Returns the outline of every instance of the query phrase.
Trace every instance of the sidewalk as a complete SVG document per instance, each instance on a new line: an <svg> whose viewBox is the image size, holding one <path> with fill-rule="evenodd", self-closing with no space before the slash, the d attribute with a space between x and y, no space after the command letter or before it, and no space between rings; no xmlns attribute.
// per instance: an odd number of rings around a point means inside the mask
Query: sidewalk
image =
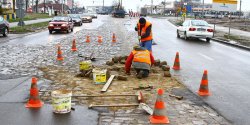
<svg viewBox="0 0 250 125"><path fill-rule="evenodd" d="M25 23L25 25L38 23L45 22L50 20L53 18L48 18L44 19L40 19L34 20L24 21ZM14 23L9 23L10 25L10 27L14 27L18 26L18 24L17 26L18 22L12 22Z"/></svg>
<svg viewBox="0 0 250 125"><path fill-rule="evenodd" d="M72 106L76 109L70 113L62 115L63 114L56 114L52 112L52 105L48 104L46 104L42 107L39 109L33 109L25 108L25 104L27 101L29 97L30 82L31 78L29 77L21 77L21 78L5 80L0 80L0 113L1 117L0 118L1 124L6 125L62 125L92 125L97 124L98 120L98 112L97 112L93 110L89 110L87 107L78 105L74 106ZM41 88L47 82L43 80L39 80L38 83L38 87Z"/></svg>
<svg viewBox="0 0 250 125"><path fill-rule="evenodd" d="M239 36L249 37L250 36L250 32L240 30L232 28L231 27L230 32L231 34ZM219 26L221 25L216 25L215 28L215 30L220 31L227 33L229 32L229 27ZM212 24L209 25L212 27L214 27L214 25Z"/></svg>

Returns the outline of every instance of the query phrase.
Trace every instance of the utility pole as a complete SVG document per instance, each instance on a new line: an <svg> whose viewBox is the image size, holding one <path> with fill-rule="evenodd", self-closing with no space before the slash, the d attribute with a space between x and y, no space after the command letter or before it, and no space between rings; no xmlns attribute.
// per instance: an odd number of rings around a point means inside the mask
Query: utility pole
<svg viewBox="0 0 250 125"><path fill-rule="evenodd" d="M153 0L151 0L151 14L153 14Z"/></svg>
<svg viewBox="0 0 250 125"><path fill-rule="evenodd" d="M104 0L103 0L103 4L102 11L104 11Z"/></svg>
<svg viewBox="0 0 250 125"><path fill-rule="evenodd" d="M164 5L163 16L165 16L165 12L166 0L164 0Z"/></svg>
<svg viewBox="0 0 250 125"><path fill-rule="evenodd" d="M203 0L202 7L202 18L204 18L204 0Z"/></svg>
<svg viewBox="0 0 250 125"><path fill-rule="evenodd" d="M242 0L240 0L240 11L239 18L241 18L241 12L242 14L241 10Z"/></svg>
<svg viewBox="0 0 250 125"><path fill-rule="evenodd" d="M62 0L62 5L61 3L62 7L62 11L61 15L63 15L64 9L64 0Z"/></svg>
<svg viewBox="0 0 250 125"><path fill-rule="evenodd" d="M44 12L45 14L46 3L45 5L45 0L44 1Z"/></svg>

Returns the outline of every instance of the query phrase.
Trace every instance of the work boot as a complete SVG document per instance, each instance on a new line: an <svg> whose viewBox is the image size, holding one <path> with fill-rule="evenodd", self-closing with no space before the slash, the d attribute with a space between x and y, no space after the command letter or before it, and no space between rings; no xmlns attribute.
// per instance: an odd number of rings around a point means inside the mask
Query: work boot
<svg viewBox="0 0 250 125"><path fill-rule="evenodd" d="M135 76L139 79L142 79L143 75L143 71L141 69L138 74Z"/></svg>

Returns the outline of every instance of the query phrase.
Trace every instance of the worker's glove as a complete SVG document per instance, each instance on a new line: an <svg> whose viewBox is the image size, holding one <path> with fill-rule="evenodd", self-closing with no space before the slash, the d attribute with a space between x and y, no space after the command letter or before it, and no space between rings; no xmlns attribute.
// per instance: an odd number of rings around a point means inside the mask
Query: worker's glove
<svg viewBox="0 0 250 125"><path fill-rule="evenodd" d="M141 36L138 36L138 39L141 40Z"/></svg>

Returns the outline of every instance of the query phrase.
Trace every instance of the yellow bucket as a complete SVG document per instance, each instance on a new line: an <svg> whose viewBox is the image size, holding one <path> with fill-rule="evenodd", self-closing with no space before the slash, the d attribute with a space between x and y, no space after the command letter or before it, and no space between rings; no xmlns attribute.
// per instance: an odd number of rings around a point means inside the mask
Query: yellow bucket
<svg viewBox="0 0 250 125"><path fill-rule="evenodd" d="M92 70L93 74L93 79L96 84L105 84L107 79L106 80L107 69L102 69L96 68Z"/></svg>
<svg viewBox="0 0 250 125"><path fill-rule="evenodd" d="M89 70L90 69L92 65L90 60L86 61L83 61L79 63L80 67L80 70Z"/></svg>
<svg viewBox="0 0 250 125"><path fill-rule="evenodd" d="M69 113L71 110L71 100L72 92L67 90L54 90L56 91L52 91L51 96L52 94L52 100L53 112L56 113L62 114Z"/></svg>

